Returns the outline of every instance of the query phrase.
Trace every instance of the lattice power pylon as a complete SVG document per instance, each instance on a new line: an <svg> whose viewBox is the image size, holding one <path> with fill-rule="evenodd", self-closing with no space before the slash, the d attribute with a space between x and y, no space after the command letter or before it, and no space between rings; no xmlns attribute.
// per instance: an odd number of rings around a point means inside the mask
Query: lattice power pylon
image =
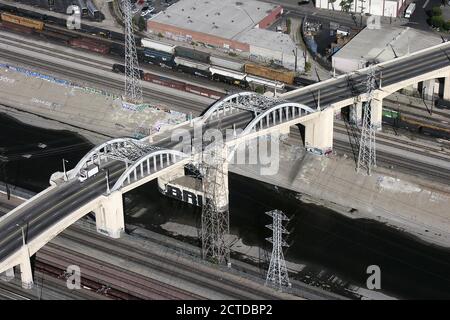
<svg viewBox="0 0 450 320"><path fill-rule="evenodd" d="M140 77L136 46L133 28L133 19L134 13L131 2L130 0L122 0L122 9L125 32L125 95L124 97L127 102L135 104L139 104L143 103L142 88L140 81Z"/></svg>
<svg viewBox="0 0 450 320"><path fill-rule="evenodd" d="M225 146L219 145L216 147L203 151L202 168L202 177L204 196L204 201L202 211L202 253L203 259L219 264L230 263L230 252L226 237L229 233L229 218L228 195L228 172Z"/></svg>
<svg viewBox="0 0 450 320"><path fill-rule="evenodd" d="M374 68L370 68L367 75L367 80L366 87L368 98L367 102L363 104L363 119L362 124L358 158L357 167L357 173L361 169L366 171L368 175L372 175L371 174L372 167L376 167L376 129L372 123L372 105L373 93L376 88L376 79L375 72Z"/></svg>
<svg viewBox="0 0 450 320"><path fill-rule="evenodd" d="M291 285L289 281L288 274L283 252L283 247L288 247L288 244L283 239L283 234L290 234L283 226L283 221L289 221L289 219L281 210L273 210L265 213L273 218L273 224L265 226L273 231L272 237L265 239L273 244L272 254L265 284L277 287L281 291L283 287L290 287Z"/></svg>

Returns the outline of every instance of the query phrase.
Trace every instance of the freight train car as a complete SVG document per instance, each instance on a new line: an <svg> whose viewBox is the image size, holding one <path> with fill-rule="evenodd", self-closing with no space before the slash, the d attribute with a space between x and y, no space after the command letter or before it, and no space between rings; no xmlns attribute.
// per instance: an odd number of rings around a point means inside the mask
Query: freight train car
<svg viewBox="0 0 450 320"><path fill-rule="evenodd" d="M147 38L143 38L142 40L141 38L141 46L145 48L147 48L158 51L167 53L173 55L174 55L176 46L165 43L158 41L152 40Z"/></svg>
<svg viewBox="0 0 450 320"><path fill-rule="evenodd" d="M16 33L23 34L32 34L36 31L33 28L25 27L21 25L7 22L5 21L3 21L0 23L0 27L1 29Z"/></svg>
<svg viewBox="0 0 450 320"><path fill-rule="evenodd" d="M192 49L184 47L177 46L176 48L175 46L175 56L201 62L202 63L209 64L210 62L210 54L205 52Z"/></svg>
<svg viewBox="0 0 450 320"><path fill-rule="evenodd" d="M45 24L41 21L27 18L3 12L0 16L2 21L14 24L33 29L39 31L43 30Z"/></svg>
<svg viewBox="0 0 450 320"><path fill-rule="evenodd" d="M44 29L39 33L41 37L48 41L60 43L64 44L68 44L71 39L74 39L74 36L71 36L63 33L46 30Z"/></svg>
<svg viewBox="0 0 450 320"><path fill-rule="evenodd" d="M210 58L210 62L212 66L223 68L235 71L242 72L244 69L244 63L237 60L227 59L227 58L211 55Z"/></svg>
<svg viewBox="0 0 450 320"><path fill-rule="evenodd" d="M233 85L239 86L243 88L247 88L248 84L246 80L245 81L246 75L247 74L240 72L238 72L233 70L221 68L215 66L211 66L210 71L212 75L212 79L218 81Z"/></svg>
<svg viewBox="0 0 450 320"><path fill-rule="evenodd" d="M116 73L120 73L124 74L125 72L125 66L120 64L113 64L112 71ZM144 76L145 74L143 70L139 69L137 69L136 72L138 73L141 80L144 80Z"/></svg>
<svg viewBox="0 0 450 320"><path fill-rule="evenodd" d="M176 56L174 60L177 69L180 71L194 75L209 78L211 77L210 66L209 64L200 62L193 60L180 57Z"/></svg>
<svg viewBox="0 0 450 320"><path fill-rule="evenodd" d="M144 48L144 60L146 60L154 64L165 63L173 62L174 58L172 54L148 48Z"/></svg>
<svg viewBox="0 0 450 320"><path fill-rule="evenodd" d="M86 38L75 38L68 41L70 46L84 49L102 54L108 54L110 49L109 45L105 43L99 42L92 39Z"/></svg>
<svg viewBox="0 0 450 320"><path fill-rule="evenodd" d="M288 84L293 84L294 80L295 73L290 71L280 70L262 66L251 64L245 64L245 72L249 74L267 79L278 81Z"/></svg>

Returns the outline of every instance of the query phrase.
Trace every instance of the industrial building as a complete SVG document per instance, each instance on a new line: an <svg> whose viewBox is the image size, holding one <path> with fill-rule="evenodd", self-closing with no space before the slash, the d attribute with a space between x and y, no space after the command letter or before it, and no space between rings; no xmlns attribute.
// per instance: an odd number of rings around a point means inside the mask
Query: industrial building
<svg viewBox="0 0 450 320"><path fill-rule="evenodd" d="M303 65L303 53L297 54L295 44L289 36L265 29L272 24L284 13L281 6L253 0L244 1L226 0L181 0L165 10L157 14L147 22L147 30L151 33L161 35L166 38L177 41L193 42L228 51L246 54L256 60L266 62L271 61L291 69L295 69L295 57L298 56L298 69Z"/></svg>
<svg viewBox="0 0 450 320"><path fill-rule="evenodd" d="M372 15L390 17L394 18L403 16L402 14L406 7L406 0L364 0L353 0L350 5L350 12L361 13L368 13ZM338 11L342 11L341 5L341 1L325 0L316 0L315 4L317 8L333 10Z"/></svg>
<svg viewBox="0 0 450 320"><path fill-rule="evenodd" d="M332 63L335 69L340 72L350 72L364 67L369 63L375 63L387 61L392 59L442 43L442 39L438 36L429 32L402 26L392 26L388 24L382 24L380 29L365 28L359 33L349 42L332 56Z"/></svg>

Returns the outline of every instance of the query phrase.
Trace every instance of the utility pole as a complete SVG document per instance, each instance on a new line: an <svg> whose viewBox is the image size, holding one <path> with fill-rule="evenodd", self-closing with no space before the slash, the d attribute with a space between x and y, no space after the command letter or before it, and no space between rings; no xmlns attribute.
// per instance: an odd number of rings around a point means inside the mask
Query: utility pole
<svg viewBox="0 0 450 320"><path fill-rule="evenodd" d="M22 235L23 245L24 247L26 243L25 238L24 227L18 224L15 225L18 226L20 228L21 228Z"/></svg>
<svg viewBox="0 0 450 320"><path fill-rule="evenodd" d="M202 178L204 197L201 220L202 222L202 258L216 264L223 264L227 263L231 267L229 246L226 241L226 236L229 235L229 218L228 195L228 176L226 159L226 145L218 143L215 147L208 148L208 150L203 150L202 155Z"/></svg>
<svg viewBox="0 0 450 320"><path fill-rule="evenodd" d="M267 273L265 285L270 285L276 287L281 291L283 287L290 287L291 285L289 278L282 248L290 246L283 240L283 234L290 234L283 226L283 221L289 221L289 219L281 210L273 210L265 213L273 218L273 224L265 226L273 231L272 237L265 239L273 244L272 253L269 268Z"/></svg>
<svg viewBox="0 0 450 320"><path fill-rule="evenodd" d="M140 75L134 34L133 27L133 18L134 14L130 0L122 0L122 9L125 31L125 95L124 97L127 102L135 104L140 104L143 102L142 89L140 81Z"/></svg>
<svg viewBox="0 0 450 320"><path fill-rule="evenodd" d="M110 190L109 177L109 169L106 169L106 177L107 191L106 191L108 195L110 194Z"/></svg>
<svg viewBox="0 0 450 320"><path fill-rule="evenodd" d="M67 162L68 163L69 161L64 159L63 157L62 161L63 167L64 177L64 181L67 181L68 179L66 171L65 163Z"/></svg>
<svg viewBox="0 0 450 320"><path fill-rule="evenodd" d="M365 8L364 4L365 2L365 0L360 0L361 3L360 8L361 9L360 14L360 26L362 29L363 21L363 16Z"/></svg>
<svg viewBox="0 0 450 320"><path fill-rule="evenodd" d="M360 139L358 160L357 165L357 173L361 169L365 169L370 177L371 173L372 167L376 166L376 141L375 136L376 130L371 122L372 120L372 106L373 92L376 88L376 81L375 70L371 66L367 74L367 81L366 85L367 93L368 98L366 103L363 104L363 120Z"/></svg>

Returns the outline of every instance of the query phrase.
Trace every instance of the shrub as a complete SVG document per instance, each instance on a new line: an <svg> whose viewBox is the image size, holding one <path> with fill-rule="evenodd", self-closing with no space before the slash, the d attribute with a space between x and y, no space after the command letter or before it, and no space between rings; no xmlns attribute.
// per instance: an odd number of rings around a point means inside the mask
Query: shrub
<svg viewBox="0 0 450 320"><path fill-rule="evenodd" d="M438 6L434 6L432 9L432 16L441 16L442 14L442 9Z"/></svg>
<svg viewBox="0 0 450 320"><path fill-rule="evenodd" d="M432 26L436 28L442 28L444 24L444 20L442 16L432 16L430 20Z"/></svg>
<svg viewBox="0 0 450 320"><path fill-rule="evenodd" d="M444 30L449 31L450 29L450 20L448 21L446 21L443 25Z"/></svg>
<svg viewBox="0 0 450 320"><path fill-rule="evenodd" d="M254 91L260 94L264 94L265 90L263 86L258 86L254 89L256 90Z"/></svg>
<svg viewBox="0 0 450 320"><path fill-rule="evenodd" d="M305 62L305 72L309 72L311 69L311 63L309 62Z"/></svg>

